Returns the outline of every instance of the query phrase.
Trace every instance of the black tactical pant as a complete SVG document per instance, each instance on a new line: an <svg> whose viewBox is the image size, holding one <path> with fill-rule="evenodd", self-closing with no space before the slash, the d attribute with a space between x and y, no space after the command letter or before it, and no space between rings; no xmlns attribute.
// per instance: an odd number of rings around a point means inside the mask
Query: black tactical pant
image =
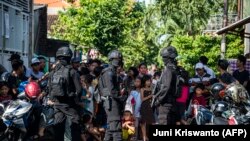
<svg viewBox="0 0 250 141"><path fill-rule="evenodd" d="M159 112L158 116L159 124L162 125L174 125L175 123L175 117L174 119L175 114L173 109L173 105L171 104L166 104L168 103L164 104L163 104L158 107L158 112Z"/></svg>
<svg viewBox="0 0 250 141"><path fill-rule="evenodd" d="M79 117L77 112L75 109L68 107L62 107L64 106L55 108L55 120L56 124L54 130L55 136L55 140L60 141L81 141L80 134L81 134L80 130L79 121Z"/></svg>
<svg viewBox="0 0 250 141"><path fill-rule="evenodd" d="M122 141L122 134L121 125L121 121L112 121L108 122L108 127L106 132L105 135L104 141Z"/></svg>
<svg viewBox="0 0 250 141"><path fill-rule="evenodd" d="M112 98L109 100L105 100L104 105L107 116L108 127L106 131L104 141L122 141L122 131L121 114L121 109L119 104L118 101L117 101Z"/></svg>

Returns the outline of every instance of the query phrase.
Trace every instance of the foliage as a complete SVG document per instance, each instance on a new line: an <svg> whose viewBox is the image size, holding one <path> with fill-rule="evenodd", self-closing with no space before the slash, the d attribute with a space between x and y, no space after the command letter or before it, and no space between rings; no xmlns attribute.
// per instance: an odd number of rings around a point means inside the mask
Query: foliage
<svg viewBox="0 0 250 141"><path fill-rule="evenodd" d="M180 57L179 56L180 62L189 72L193 72L193 66L198 60L199 56L206 55L209 59L209 65L216 71L216 63L220 54L220 47L221 37L200 36L200 35L210 15L221 9L223 4L223 0L156 0L156 4L152 5L147 8L140 3L133 0L80 0L80 7L72 7L59 14L59 18L50 35L55 38L66 40L78 45L78 49L79 49L86 53L91 48L95 48L100 51L102 60L107 61L107 57L108 52L114 49L118 49L122 52L124 57L125 67L137 65L143 61L149 64L151 63L162 64L161 59L158 54L161 48L171 44L177 47ZM227 36L227 52L226 57L231 58L243 51L241 39L234 36ZM233 6L228 5L234 9L235 9L235 3Z"/></svg>
<svg viewBox="0 0 250 141"><path fill-rule="evenodd" d="M214 0L198 0L200 1L194 0L156 0L156 4L152 7L150 9L147 14L148 14L148 19L146 20L156 20L153 18L156 14L160 22L159 24L159 22L154 26L163 26L165 29L165 33L172 34L190 35L194 35L200 33L204 28L210 15L216 11L220 8L220 3L218 3Z"/></svg>
<svg viewBox="0 0 250 141"><path fill-rule="evenodd" d="M149 6L146 13L143 26L145 34L145 40L148 46L150 46L152 53L149 54L151 59L152 60L160 62L161 58L156 58L161 48L169 45L172 40L173 36L184 35L190 35L192 36L199 35L205 27L210 15L217 11L221 7L221 3L217 3L216 1L212 0L167 0L156 0L156 4Z"/></svg>
<svg viewBox="0 0 250 141"><path fill-rule="evenodd" d="M82 5L78 8L74 7L67 9L66 12L61 12L58 20L56 24L53 28L51 35L56 38L67 40L81 47L80 49L86 52L90 48L94 48L98 49L103 56L107 56L107 55L111 50L118 49L122 51L125 57L126 61L126 66L133 65L143 60L147 53L147 49L143 39L144 39L143 32L139 29L144 16L144 8L140 3L136 3L132 0L82 0L80 4Z"/></svg>
<svg viewBox="0 0 250 141"><path fill-rule="evenodd" d="M89 47L91 48L96 47L103 54L107 54L110 50L118 48L119 43L120 45L125 37L124 31L125 29L125 24L124 20L125 16L124 2L116 0L81 0L81 7L76 8L74 7L70 8L63 13L61 13L57 22L53 29L52 36L71 41L71 43ZM122 10L116 10L121 9Z"/></svg>
<svg viewBox="0 0 250 141"><path fill-rule="evenodd" d="M223 12L224 0L166 0L156 0L156 4L149 7L147 11L145 16L144 27L146 39L146 43L154 47L154 52L158 53L160 49L167 46L171 44L177 47L180 53L180 63L187 69L191 72L193 72L193 65L197 62L200 55L206 55L209 59L209 65L214 67L212 68L216 71L216 65L218 58L219 60L220 52L221 37L202 36L201 34L203 30L206 25L210 15L214 14L218 12ZM231 58L243 51L243 44L241 39L237 37L233 36L227 36L227 52L226 57ZM228 7L229 13L235 12L237 2L234 0L228 0ZM162 60L158 55L156 60L163 66Z"/></svg>
<svg viewBox="0 0 250 141"><path fill-rule="evenodd" d="M213 70L217 72L217 63L220 58L220 51L221 37L201 36L197 36L193 37L189 36L176 36L173 38L173 42L170 44L177 48L179 54L178 61L182 67L183 66L186 69L192 74L191 77L194 73L194 65L197 63L200 56L204 55L208 58L209 58L208 66L212 68ZM226 57L227 59L236 58L238 54L243 54L243 52L244 48L243 43L239 36L232 35L228 35L226 39L227 45L227 50Z"/></svg>

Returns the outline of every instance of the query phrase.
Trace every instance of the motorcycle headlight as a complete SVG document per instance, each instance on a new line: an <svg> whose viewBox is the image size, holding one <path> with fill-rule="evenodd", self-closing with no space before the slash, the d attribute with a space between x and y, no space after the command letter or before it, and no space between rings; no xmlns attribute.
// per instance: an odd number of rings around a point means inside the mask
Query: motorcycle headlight
<svg viewBox="0 0 250 141"><path fill-rule="evenodd" d="M9 115L5 115L2 117L6 120L12 120L16 117L14 115L10 114Z"/></svg>

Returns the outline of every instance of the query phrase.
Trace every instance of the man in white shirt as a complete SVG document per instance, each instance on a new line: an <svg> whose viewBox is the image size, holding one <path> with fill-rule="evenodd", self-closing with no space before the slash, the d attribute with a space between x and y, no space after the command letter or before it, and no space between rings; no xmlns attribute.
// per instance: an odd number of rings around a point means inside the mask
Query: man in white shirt
<svg viewBox="0 0 250 141"><path fill-rule="evenodd" d="M38 58L33 58L31 62L31 68L30 68L26 71L29 71L27 73L27 77L32 77L33 80L37 80L41 79L44 74L44 73L40 71L40 62Z"/></svg>
<svg viewBox="0 0 250 141"><path fill-rule="evenodd" d="M208 74L212 77L210 78L216 78L215 74L213 70L207 66L208 60L209 59L205 56L200 56L199 60L201 64L202 63L204 66L204 68L207 74Z"/></svg>

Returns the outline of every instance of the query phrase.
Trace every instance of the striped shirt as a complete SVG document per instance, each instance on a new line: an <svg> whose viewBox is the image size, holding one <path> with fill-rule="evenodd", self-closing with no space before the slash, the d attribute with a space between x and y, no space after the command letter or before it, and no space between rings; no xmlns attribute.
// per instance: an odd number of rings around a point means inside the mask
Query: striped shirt
<svg viewBox="0 0 250 141"><path fill-rule="evenodd" d="M195 82L193 83L201 83L206 81L210 81L211 77L212 79L211 75L210 75L206 73L202 76L196 75L192 78L191 78L189 82L191 83Z"/></svg>

